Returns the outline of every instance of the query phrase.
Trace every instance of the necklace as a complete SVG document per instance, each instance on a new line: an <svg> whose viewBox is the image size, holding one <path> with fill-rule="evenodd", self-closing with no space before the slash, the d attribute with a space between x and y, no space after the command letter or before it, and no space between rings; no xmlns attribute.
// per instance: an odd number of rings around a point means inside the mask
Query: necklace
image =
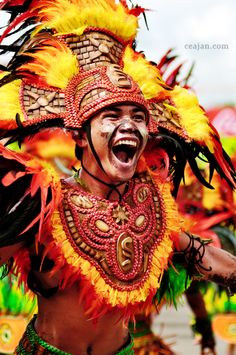
<svg viewBox="0 0 236 355"><path fill-rule="evenodd" d="M111 195L113 191L115 191L119 197L119 201L121 201L122 197L122 195L118 189L118 187L124 184L127 184L127 182L123 182L123 181L117 184L113 184L107 183L102 180L98 177L94 175L85 167L83 163L83 159L81 157L81 165L85 172L91 177L95 180L104 185L110 188L110 190L107 195L106 199L108 200ZM80 181L82 180L79 177L79 171L78 171L75 178L76 179Z"/></svg>

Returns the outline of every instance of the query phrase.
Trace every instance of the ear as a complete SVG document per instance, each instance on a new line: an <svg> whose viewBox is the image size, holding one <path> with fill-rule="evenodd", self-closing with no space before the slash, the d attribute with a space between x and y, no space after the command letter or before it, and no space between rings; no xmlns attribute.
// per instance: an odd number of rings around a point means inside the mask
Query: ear
<svg viewBox="0 0 236 355"><path fill-rule="evenodd" d="M87 137L87 133L83 130L82 129L80 130L74 131L72 132L72 136L77 145L81 148L83 148L87 147L88 143Z"/></svg>

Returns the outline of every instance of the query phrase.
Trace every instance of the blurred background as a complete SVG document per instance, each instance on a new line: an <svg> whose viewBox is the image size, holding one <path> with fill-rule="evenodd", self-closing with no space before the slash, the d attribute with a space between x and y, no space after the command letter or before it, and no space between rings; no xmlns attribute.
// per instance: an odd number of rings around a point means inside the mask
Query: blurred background
<svg viewBox="0 0 236 355"><path fill-rule="evenodd" d="M194 61L195 65L192 79L190 83L193 87L198 95L201 104L206 108L217 105L228 104L234 104L236 101L236 36L236 23L235 19L236 7L236 2L233 0L206 0L193 1L185 0L139 0L139 3L145 8L151 10L146 12L147 21L149 28L149 32L145 26L144 21L142 21L138 38L137 49L144 51L147 57L157 62L163 54L170 48L174 48L176 53L180 58L180 62L185 62L188 69Z"/></svg>

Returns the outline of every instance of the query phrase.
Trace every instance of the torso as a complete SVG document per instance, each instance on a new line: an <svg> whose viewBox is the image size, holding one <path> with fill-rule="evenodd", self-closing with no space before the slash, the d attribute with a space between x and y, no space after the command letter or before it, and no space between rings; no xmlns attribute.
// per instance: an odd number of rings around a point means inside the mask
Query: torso
<svg viewBox="0 0 236 355"><path fill-rule="evenodd" d="M38 297L38 302L39 308L37 320L35 325L35 329L40 337L50 344L66 352L76 355L109 355L113 354L127 342L128 338L127 326L121 318L119 311L112 311L107 314L100 317L97 321L93 321L84 315L83 304L78 302L80 295L79 284L74 284L73 286L65 290L58 291L56 294L48 299L42 297Z"/></svg>
<svg viewBox="0 0 236 355"><path fill-rule="evenodd" d="M115 354L127 341L128 337L127 322L130 316L150 304L153 296L160 284L162 275L173 249L171 233L178 228L168 215L167 210L172 208L171 196L163 185L161 194L158 186L154 185L149 176L143 175L132 181L121 202L110 202L85 192L82 187L68 181L62 182L62 201L52 220L52 235L45 245L49 258L53 259L56 267L48 272L33 272L41 285L46 289L58 287L58 291L49 298L38 296L39 304L38 317L35 326L37 333L42 339L58 348L74 355L92 354L97 355ZM164 191L168 196L168 204L160 197Z"/></svg>

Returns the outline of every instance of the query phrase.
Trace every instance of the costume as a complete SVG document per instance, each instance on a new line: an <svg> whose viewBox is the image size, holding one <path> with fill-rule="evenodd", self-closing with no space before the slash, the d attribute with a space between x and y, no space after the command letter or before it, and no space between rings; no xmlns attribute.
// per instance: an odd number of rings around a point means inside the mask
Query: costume
<svg viewBox="0 0 236 355"><path fill-rule="evenodd" d="M61 180L59 175L49 163L38 159L27 153L13 152L1 146L1 193L4 201L2 225L6 227L14 220L15 224L1 236L1 246L15 244L16 225L19 238L28 242L15 256L15 268L33 291L46 298L78 281L80 285L80 296L83 300L86 314L95 319L113 309L119 309L123 317L128 319L138 310L146 309L155 297L159 302L164 296L168 298L168 286L173 300L178 292L169 285L170 274L165 273L177 239L182 226L172 194L176 194L187 160L203 184L211 186L200 173L196 163L196 156L202 152L209 161L210 169L216 168L231 186L235 185L234 171L220 144L218 135L210 125L195 96L179 86L172 88L163 80L157 67L132 48L137 28L137 17L145 10L139 7L129 9L126 2L72 0L74 1L4 1L1 6L12 13L12 23L4 33L4 38L15 24L36 25L20 39L21 49L10 63L0 82L0 138L9 138L8 143L20 141L46 128L64 128L73 132L81 128L85 130L95 158L103 171L91 138L91 118L105 108L124 103L134 105L144 111L150 137L144 152L139 158L135 175L127 182L124 195L119 194L118 184L104 184L111 188L106 199L93 195L80 179L75 177L76 184ZM48 270L61 272L60 284L54 289L45 289L35 277L34 272ZM124 162L132 160L137 151L129 141L124 140L117 146L112 148L112 154ZM120 198L114 202L108 199L114 190ZM30 255L28 246L35 243L36 255ZM12 199L11 193L17 186L18 191ZM98 177L86 170L89 175L99 181ZM83 157L77 146L77 156ZM17 48L18 40L11 48ZM81 166L86 169L81 158Z"/></svg>

